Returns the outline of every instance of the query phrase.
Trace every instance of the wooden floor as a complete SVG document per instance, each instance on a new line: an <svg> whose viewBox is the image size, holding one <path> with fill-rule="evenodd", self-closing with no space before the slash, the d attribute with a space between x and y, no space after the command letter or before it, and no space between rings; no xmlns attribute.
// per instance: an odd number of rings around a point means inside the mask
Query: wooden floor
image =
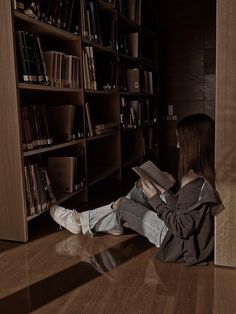
<svg viewBox="0 0 236 314"><path fill-rule="evenodd" d="M205 314L214 313L231 314L236 313L236 269L216 267L212 264L208 266L197 266L188 268L181 264L171 264L163 263L155 259L156 248L145 239L127 228L124 235L117 237L109 235L102 235L94 237L70 234L67 230L60 230L56 224L51 220L48 214L44 214L41 218L31 224L31 242L24 244L4 241L0 241L0 313L4 314L31 313L86 313L90 314L107 313L143 314L156 313L165 314L174 313Z"/></svg>

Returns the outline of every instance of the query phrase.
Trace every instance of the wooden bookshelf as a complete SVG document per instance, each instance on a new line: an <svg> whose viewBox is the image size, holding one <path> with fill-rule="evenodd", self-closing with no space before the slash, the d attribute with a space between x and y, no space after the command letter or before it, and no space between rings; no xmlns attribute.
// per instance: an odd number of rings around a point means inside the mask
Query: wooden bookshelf
<svg viewBox="0 0 236 314"><path fill-rule="evenodd" d="M142 149L143 126L124 131L120 125L121 109L121 98L123 97L129 101L142 99L157 96L144 93L141 86L140 92L121 91L119 86L120 72L119 66L121 62L126 69L130 66L141 70L148 68L154 71L156 65L149 60L142 60L117 50L117 36L121 23L127 32L141 32L141 27L115 8L101 0L94 0L97 5L99 14L103 14L109 21L111 46L102 46L99 41L83 38L84 34L74 34L26 15L13 9L13 1L0 1L0 22L4 31L0 39L0 48L2 52L0 60L0 78L5 77L9 79L0 81L0 94L2 101L0 123L1 139L0 145L5 148L1 156L0 164L1 178L0 183L3 188L0 192L1 206L0 239L11 240L25 242L29 240L28 229L28 222L44 213L48 208L39 213L28 216L27 201L24 172L24 166L31 162L36 164L38 159L46 162L48 157L63 153L73 152L83 147L85 159L84 170L85 180L84 187L72 193L55 193L56 203L61 204L73 197L78 197L79 200L87 200L90 187L111 176L122 180L122 170L135 162L141 162L144 157ZM77 56L81 60L79 69L80 87L73 88L22 82L19 73L20 64L17 55L17 41L16 30L37 34L42 42L43 50L58 51L64 54ZM35 149L23 150L23 136L21 112L21 107L24 102L29 106L34 105L41 106L76 104L83 108L82 116L84 137L75 140L43 146L38 145ZM94 53L95 71L99 70L99 64L95 63L102 57L102 62L114 65L114 82L112 81L110 90L101 85L103 89L85 89L83 66L83 48L87 46L92 47ZM118 126L109 132L100 135L88 136L85 105L88 101L91 106L92 123L115 122ZM109 68L104 68L103 72L96 76L99 81ZM122 155L126 145L131 147L126 156Z"/></svg>
<svg viewBox="0 0 236 314"><path fill-rule="evenodd" d="M23 154L24 157L31 156L35 155L52 151L64 148L67 148L75 145L82 144L84 140L80 139L82 140L76 140L69 142L53 145L45 147L35 149L27 151L26 150Z"/></svg>
<svg viewBox="0 0 236 314"><path fill-rule="evenodd" d="M54 38L66 40L78 40L81 38L80 37L74 34L65 31L41 21L39 21L20 12L16 11L14 11L14 15L15 19L25 26L25 29L35 33L40 34L46 35L51 38Z"/></svg>
<svg viewBox="0 0 236 314"><path fill-rule="evenodd" d="M36 84L22 83L18 83L18 86L20 90L38 91L45 92L56 92L63 93L61 92L72 93L80 93L84 90L77 88L59 87L49 86Z"/></svg>

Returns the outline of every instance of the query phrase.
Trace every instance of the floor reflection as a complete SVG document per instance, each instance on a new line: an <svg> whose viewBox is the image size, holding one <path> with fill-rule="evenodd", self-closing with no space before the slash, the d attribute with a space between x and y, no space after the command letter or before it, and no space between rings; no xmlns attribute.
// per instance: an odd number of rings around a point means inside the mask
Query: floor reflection
<svg viewBox="0 0 236 314"><path fill-rule="evenodd" d="M152 247L154 247L144 238L137 235L106 250L102 250L102 246L100 252L94 255L90 254L93 249L89 244L89 251L78 241L78 237L71 236L60 242L55 247L57 254L67 256L78 256L78 263L70 267L43 280L33 284L25 288L2 299L0 303L0 313L28 313L42 306L84 284L102 275L107 277L111 281L115 279L109 273L120 265L126 262ZM96 245L98 244L91 239L90 243Z"/></svg>

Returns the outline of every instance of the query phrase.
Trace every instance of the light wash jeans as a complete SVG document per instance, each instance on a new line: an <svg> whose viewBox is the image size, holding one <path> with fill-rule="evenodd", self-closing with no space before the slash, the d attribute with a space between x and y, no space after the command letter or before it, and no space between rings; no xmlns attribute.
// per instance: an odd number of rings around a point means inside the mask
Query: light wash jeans
<svg viewBox="0 0 236 314"><path fill-rule="evenodd" d="M128 227L147 238L152 243L159 247L161 244L166 234L168 229L162 220L158 218L157 214L151 210L151 207L145 199L143 192L134 185L132 189L122 201L118 210L112 209L111 204L110 204L91 210L80 213L80 219L83 235L88 233L93 234L93 228L98 232L105 232L116 227L119 227L123 224Z"/></svg>

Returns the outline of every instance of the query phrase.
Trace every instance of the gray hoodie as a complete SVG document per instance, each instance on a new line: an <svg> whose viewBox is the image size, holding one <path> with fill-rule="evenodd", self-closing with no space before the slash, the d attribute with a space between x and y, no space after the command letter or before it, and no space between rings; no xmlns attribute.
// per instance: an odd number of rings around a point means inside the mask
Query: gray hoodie
<svg viewBox="0 0 236 314"><path fill-rule="evenodd" d="M188 266L199 264L205 264L213 258L214 240L214 216L217 210L222 204L220 199L217 193L207 181L203 177L198 177L181 188L179 192L175 195L171 194L168 192L165 193L166 203L162 201L158 195L153 196L149 201L150 204L157 213L158 217L163 220L168 229L168 231L156 255L158 259L168 262L184 262Z"/></svg>

